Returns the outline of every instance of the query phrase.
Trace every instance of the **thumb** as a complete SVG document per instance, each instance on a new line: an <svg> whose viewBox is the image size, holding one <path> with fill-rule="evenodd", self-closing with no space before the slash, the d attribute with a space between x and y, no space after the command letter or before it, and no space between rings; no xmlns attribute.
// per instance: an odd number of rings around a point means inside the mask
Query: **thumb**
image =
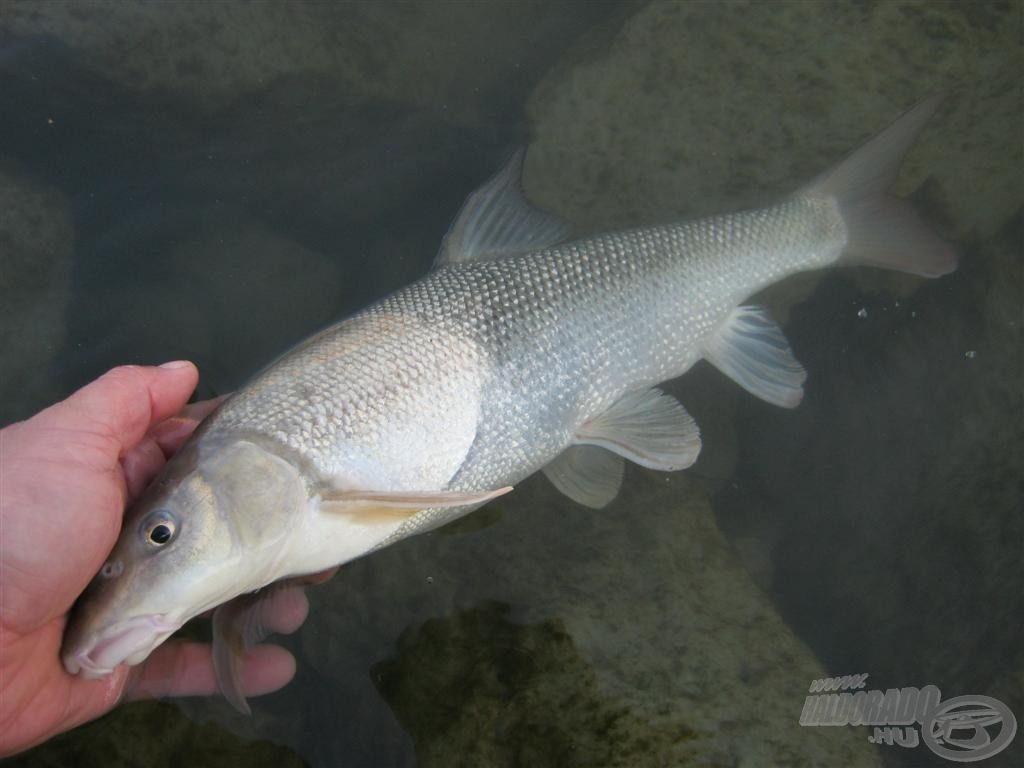
<svg viewBox="0 0 1024 768"><path fill-rule="evenodd" d="M175 361L158 366L123 366L115 368L79 390L63 401L42 412L38 417L47 420L56 419L62 428L100 433L117 441L121 452L129 449L141 440L150 426L178 412L186 404L198 381L198 371L190 361Z"/></svg>

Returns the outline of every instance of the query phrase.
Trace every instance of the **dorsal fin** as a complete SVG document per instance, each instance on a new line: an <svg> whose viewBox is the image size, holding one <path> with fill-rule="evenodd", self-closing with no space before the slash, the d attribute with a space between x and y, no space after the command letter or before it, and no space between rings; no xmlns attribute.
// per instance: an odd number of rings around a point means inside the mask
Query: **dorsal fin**
<svg viewBox="0 0 1024 768"><path fill-rule="evenodd" d="M549 247L563 240L569 235L570 227L559 219L534 207L524 198L521 186L521 177L525 151L521 147L500 171L467 198L442 242L434 267L477 260L490 260L524 253Z"/></svg>

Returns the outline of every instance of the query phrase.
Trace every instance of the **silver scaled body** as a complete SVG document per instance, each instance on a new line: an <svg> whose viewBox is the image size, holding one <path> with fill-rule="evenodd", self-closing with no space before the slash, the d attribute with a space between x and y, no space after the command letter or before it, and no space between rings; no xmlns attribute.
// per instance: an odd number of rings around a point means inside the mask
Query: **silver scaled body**
<svg viewBox="0 0 1024 768"><path fill-rule="evenodd" d="M215 414L201 440L259 435L326 481L384 490L477 489L512 485L547 464L569 446L579 425L603 412L630 390L649 387L685 373L704 353L705 342L748 295L788 275L834 262L845 244L845 229L835 204L797 199L766 209L592 237L522 255L447 265L303 343L253 380ZM469 510L432 508L412 516L381 540L384 544L443 523Z"/></svg>

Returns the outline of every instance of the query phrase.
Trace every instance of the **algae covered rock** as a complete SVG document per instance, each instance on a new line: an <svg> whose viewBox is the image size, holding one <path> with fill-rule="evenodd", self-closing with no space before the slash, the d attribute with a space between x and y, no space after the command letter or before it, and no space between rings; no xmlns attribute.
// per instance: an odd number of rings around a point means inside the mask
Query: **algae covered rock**
<svg viewBox="0 0 1024 768"><path fill-rule="evenodd" d="M418 537L346 566L335 580L312 591L313 612L300 637L304 663L316 669L322 686L338 691L334 701L366 700L351 672L369 662L371 679L411 738L417 765L493 765L640 766L704 764L875 765L873 747L853 728L801 728L798 720L809 682L825 675L813 656L783 623L718 530L705 497L685 480L639 470L631 473L623 495L604 511L585 510L558 496L542 477L531 479L492 506L488 525L481 527L470 517L436 534Z"/></svg>
<svg viewBox="0 0 1024 768"><path fill-rule="evenodd" d="M676 764L687 754L686 743L697 736L684 725L656 727L639 719L634 710L599 691L593 670L580 656L561 619L551 619L532 624L518 624L509 618L510 606L486 603L449 617L431 619L399 636L395 658L380 663L373 671L381 691L416 740L420 765L460 765L609 766Z"/></svg>
<svg viewBox="0 0 1024 768"><path fill-rule="evenodd" d="M215 725L189 722L173 704L158 702L140 702L117 710L68 734L62 735L25 754L8 759L4 764L12 768L106 768L136 766L151 768L167 768L242 765L252 768L301 768L307 764L287 748L259 740L244 740Z"/></svg>

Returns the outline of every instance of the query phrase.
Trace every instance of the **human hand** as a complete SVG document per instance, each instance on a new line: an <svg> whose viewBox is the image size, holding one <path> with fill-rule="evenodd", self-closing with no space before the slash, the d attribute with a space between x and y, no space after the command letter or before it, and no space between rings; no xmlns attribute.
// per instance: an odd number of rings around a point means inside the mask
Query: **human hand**
<svg viewBox="0 0 1024 768"><path fill-rule="evenodd" d="M118 536L125 507L132 502L219 400L185 406L199 376L191 362L177 362L158 367L125 366L111 371L59 403L22 422L0 429L0 708L0 755L16 752L101 715L125 699L211 694L217 690L210 649L206 644L172 640L159 647L141 666L117 668L109 677L92 680L67 674L60 660L61 642L70 607L109 555ZM274 645L259 645L245 652L241 686L248 697L280 689L294 676L295 664L290 652ZM294 632L305 619L309 607L301 590L283 590L268 610L272 631Z"/></svg>

